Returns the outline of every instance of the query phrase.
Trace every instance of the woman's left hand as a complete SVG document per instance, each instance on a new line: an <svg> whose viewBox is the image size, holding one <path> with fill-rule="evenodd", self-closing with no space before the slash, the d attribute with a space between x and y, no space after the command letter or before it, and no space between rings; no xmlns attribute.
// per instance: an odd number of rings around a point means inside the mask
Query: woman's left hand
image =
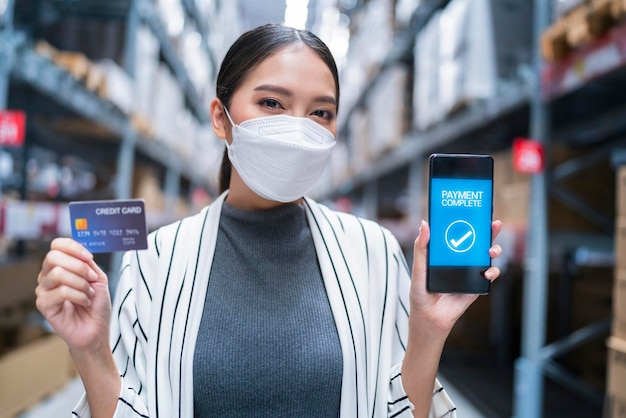
<svg viewBox="0 0 626 418"><path fill-rule="evenodd" d="M427 245L430 238L430 231L429 226L426 222L422 221L419 235L414 244L414 258L412 272L412 283L410 296L411 310L411 322L418 321L423 331L425 326L432 332L441 332L447 336L458 319L478 297L478 295L467 294L437 293L431 293L426 290L427 250ZM499 277L500 271L498 267L490 267L484 274L486 280L493 281ZM497 220L492 223L492 243L497 238L502 226L501 221ZM496 258L501 254L502 250L498 244L494 244L489 250L489 254L492 259Z"/></svg>

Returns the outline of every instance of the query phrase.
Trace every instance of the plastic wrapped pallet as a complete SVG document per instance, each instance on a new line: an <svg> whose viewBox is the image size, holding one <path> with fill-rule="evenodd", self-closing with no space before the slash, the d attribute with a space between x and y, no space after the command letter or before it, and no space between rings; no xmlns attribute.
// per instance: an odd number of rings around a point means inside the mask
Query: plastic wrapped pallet
<svg viewBox="0 0 626 418"><path fill-rule="evenodd" d="M519 78L521 66L530 65L532 55L533 41L532 26L534 5L532 1L526 0L490 0L494 43L498 80L509 80Z"/></svg>
<svg viewBox="0 0 626 418"><path fill-rule="evenodd" d="M119 66L112 60L106 59L95 64L102 73L104 78L104 84L101 93L105 98L119 108L123 113L130 114L133 110L135 95L135 84L126 71Z"/></svg>
<svg viewBox="0 0 626 418"><path fill-rule="evenodd" d="M478 99L488 98L495 95L497 82L493 33L491 23L490 4L488 0L453 0L442 12L439 20L441 35L439 44L440 60L439 93L441 112L446 116L458 109Z"/></svg>
<svg viewBox="0 0 626 418"><path fill-rule="evenodd" d="M358 172L365 169L370 161L369 138L370 133L369 126L369 119L368 114L364 109L359 109L352 113L349 122L349 129L348 144L351 169L355 172Z"/></svg>
<svg viewBox="0 0 626 418"><path fill-rule="evenodd" d="M348 159L348 150L346 142L340 141L342 142L337 142L332 151L330 165L331 165L332 185L334 187L338 187L346 181L351 173L350 174Z"/></svg>
<svg viewBox="0 0 626 418"><path fill-rule="evenodd" d="M183 93L175 78L170 71L164 64L160 64L158 70L154 90L154 96L153 109L151 113L152 121L152 125L155 131L157 139L171 144L177 140L178 136L172 117L178 113L178 111L184 107L184 98Z"/></svg>
<svg viewBox="0 0 626 418"><path fill-rule="evenodd" d="M407 108L407 92L408 68L403 65L396 65L384 71L370 92L367 105L369 117L369 150L373 158L380 156L400 143L407 129L407 117L405 112Z"/></svg>
<svg viewBox="0 0 626 418"><path fill-rule="evenodd" d="M553 15L553 19L556 20L568 13L578 6L586 2L586 0L552 0Z"/></svg>
<svg viewBox="0 0 626 418"><path fill-rule="evenodd" d="M341 108L351 109L356 105L359 98L377 72L392 46L393 40L393 3L386 0L371 0L352 21L357 30L351 37L346 61L347 67L342 70L340 83L342 87ZM343 123L343 115L340 111L338 123Z"/></svg>
<svg viewBox="0 0 626 418"><path fill-rule="evenodd" d="M145 119L150 119L153 108L154 92L155 81L159 65L159 44L153 33L147 26L143 25L137 30L136 37L135 81L136 86L135 105L135 111Z"/></svg>
<svg viewBox="0 0 626 418"><path fill-rule="evenodd" d="M418 130L426 130L441 119L441 114L439 102L439 59L440 25L439 26L440 13L436 13L417 36L414 49L415 61L414 88L413 99L413 119L415 126Z"/></svg>

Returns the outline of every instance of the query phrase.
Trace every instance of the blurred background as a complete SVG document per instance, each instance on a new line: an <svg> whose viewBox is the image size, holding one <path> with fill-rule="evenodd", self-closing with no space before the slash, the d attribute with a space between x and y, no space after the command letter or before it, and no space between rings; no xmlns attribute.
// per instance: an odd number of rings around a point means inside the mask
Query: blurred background
<svg viewBox="0 0 626 418"><path fill-rule="evenodd" d="M341 94L337 143L330 165L311 196L335 208L378 220L397 236L409 258L420 220L427 218L428 157L432 152L489 153L495 158L494 217L505 223L498 241L506 253L497 262L503 273L487 297L480 297L454 328L444 351L440 372L459 407L459 417L626 417L626 168L626 30L626 0L4 0L0 0L0 417L68 417L82 390L66 349L34 309L34 288L44 254L54 236L70 236L68 201L143 197L151 230L199 210L216 197L218 168L224 146L210 130L208 106L214 96L216 72L228 46L245 30L269 22L310 29L329 45L340 68ZM115 275L121 255L97 255L97 262Z"/></svg>

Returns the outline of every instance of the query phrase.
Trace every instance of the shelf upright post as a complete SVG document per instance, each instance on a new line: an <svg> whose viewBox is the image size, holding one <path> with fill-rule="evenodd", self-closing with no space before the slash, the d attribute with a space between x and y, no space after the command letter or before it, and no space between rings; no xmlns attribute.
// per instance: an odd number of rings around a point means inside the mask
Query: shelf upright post
<svg viewBox="0 0 626 418"><path fill-rule="evenodd" d="M115 199L129 199L132 195L133 171L135 159L135 153L138 136L137 132L127 119L124 124L122 141L118 151L117 166L117 172L115 186ZM137 9L137 0L131 0L127 18L127 22L124 55L124 67L130 78L134 80L135 76L136 56L136 39L139 22L139 17ZM111 295L113 296L118 283L118 272L121 265L123 253L117 252L112 255L111 261L109 279L109 286Z"/></svg>
<svg viewBox="0 0 626 418"><path fill-rule="evenodd" d="M521 348L521 356L515 363L514 402L514 417L519 418L541 418L543 408L543 361L541 350L545 344L547 315L548 271L547 187L547 177L545 171L533 176L531 182L531 193L526 242L525 270L523 294L523 306ZM549 11L550 3L543 0L534 0L534 33L533 78L530 90L530 134L532 138L542 142L546 147L549 142L549 108L542 96L541 86L542 58L540 51L540 37L549 23L550 15Z"/></svg>
<svg viewBox="0 0 626 418"><path fill-rule="evenodd" d="M6 109L8 102L9 79L14 55L14 43L12 37L14 0L0 0L0 109ZM4 3L4 10L2 10L2 3Z"/></svg>
<svg viewBox="0 0 626 418"><path fill-rule="evenodd" d="M378 180L374 179L364 185L363 202L364 208L366 216L369 219L376 220L378 217L378 200L379 196L378 187Z"/></svg>
<svg viewBox="0 0 626 418"><path fill-rule="evenodd" d="M166 172L165 185L166 211L168 219L173 218L175 214L177 198L180 193L180 180L181 176L180 171L173 167L168 166Z"/></svg>
<svg viewBox="0 0 626 418"><path fill-rule="evenodd" d="M413 159L409 166L409 186L408 195L409 219L412 224L419 224L426 214L422 213L423 207L423 202L426 200L424 186L425 182L424 175L424 165L423 156L419 155Z"/></svg>
<svg viewBox="0 0 626 418"><path fill-rule="evenodd" d="M4 0L4 10L0 10L0 98L0 110L6 109L8 105L8 94L11 68L13 64L14 48L14 43L12 37L14 0ZM0 201L2 201L2 179L0 176ZM0 155L3 147L0 144ZM0 0L0 8L2 5L2 0Z"/></svg>

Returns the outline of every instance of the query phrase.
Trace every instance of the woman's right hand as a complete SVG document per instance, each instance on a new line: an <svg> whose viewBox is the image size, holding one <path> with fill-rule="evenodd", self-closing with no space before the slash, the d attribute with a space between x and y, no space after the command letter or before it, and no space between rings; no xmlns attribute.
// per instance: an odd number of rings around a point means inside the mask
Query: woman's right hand
<svg viewBox="0 0 626 418"><path fill-rule="evenodd" d="M58 334L74 352L89 351L98 351L109 346L109 333L111 306L107 276L94 261L92 254L76 241L68 238L57 238L51 244L51 248L43 262L42 269L38 277L38 285L36 289L36 306Z"/></svg>

